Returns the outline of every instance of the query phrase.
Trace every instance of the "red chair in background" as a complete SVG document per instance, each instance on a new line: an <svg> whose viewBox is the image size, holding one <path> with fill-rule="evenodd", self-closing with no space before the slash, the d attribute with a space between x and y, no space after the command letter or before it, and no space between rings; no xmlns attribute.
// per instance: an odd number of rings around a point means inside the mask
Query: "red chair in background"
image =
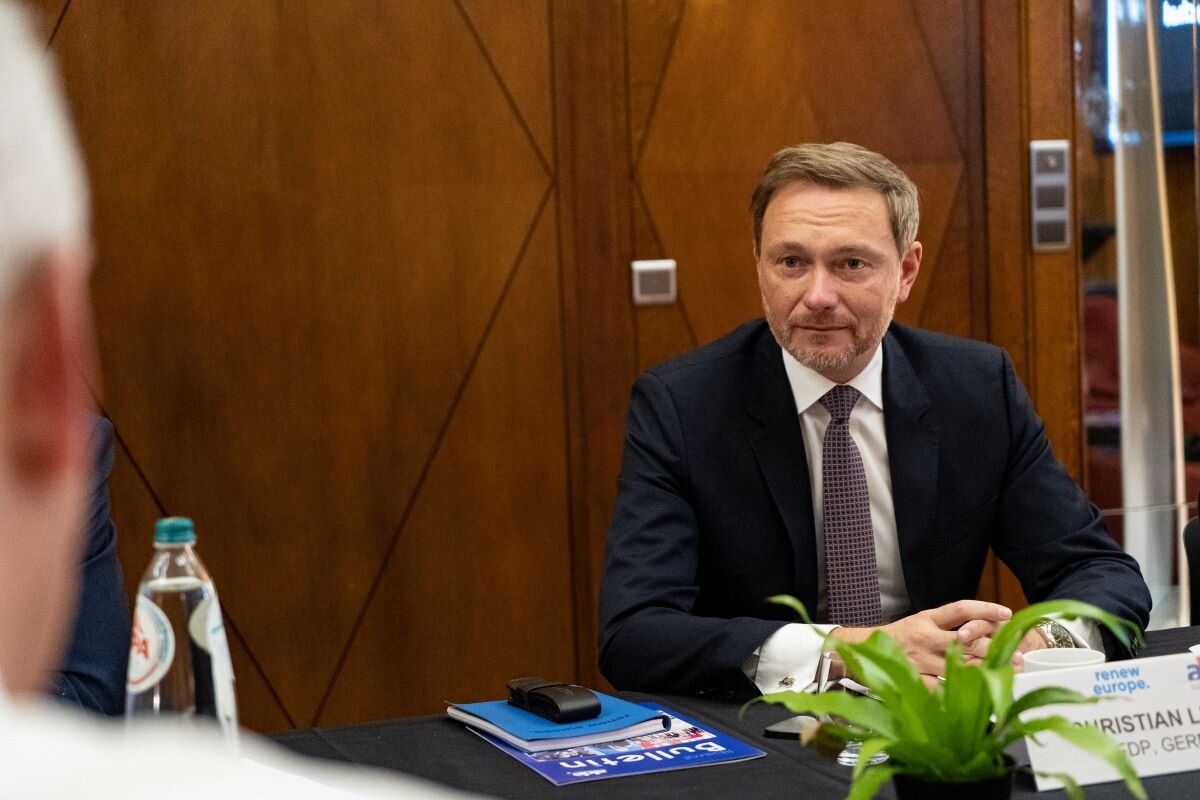
<svg viewBox="0 0 1200 800"><path fill-rule="evenodd" d="M1115 290L1110 287L1089 288L1085 298L1085 362L1084 366L1086 393L1085 417L1088 435L1087 460L1088 495L1105 512L1119 512L1106 515L1108 529L1118 543L1123 543L1123 526L1120 448L1118 314ZM1200 432L1200 348L1180 342L1180 356L1183 429L1186 436ZM1200 462L1188 460L1185 464L1186 497L1195 498L1200 487Z"/></svg>

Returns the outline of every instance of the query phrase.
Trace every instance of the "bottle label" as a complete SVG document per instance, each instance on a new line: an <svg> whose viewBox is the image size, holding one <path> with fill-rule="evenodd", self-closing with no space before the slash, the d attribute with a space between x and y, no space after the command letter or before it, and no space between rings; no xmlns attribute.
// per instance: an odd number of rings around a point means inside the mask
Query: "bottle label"
<svg viewBox="0 0 1200 800"><path fill-rule="evenodd" d="M210 610L213 605L214 593L203 598L192 612L189 619L188 629L192 640L207 653L212 653L209 642ZM219 605L216 611L219 617Z"/></svg>
<svg viewBox="0 0 1200 800"><path fill-rule="evenodd" d="M169 671L175 652L175 637L169 621L163 611L147 597L138 595L134 616L127 680L127 692L133 694L141 693L155 686Z"/></svg>
<svg viewBox="0 0 1200 800"><path fill-rule="evenodd" d="M228 735L237 736L237 716L233 672L229 647L218 598L214 588L211 595L203 600L194 610L189 621L189 631L192 639L211 655L212 675L214 687L216 711L219 722Z"/></svg>

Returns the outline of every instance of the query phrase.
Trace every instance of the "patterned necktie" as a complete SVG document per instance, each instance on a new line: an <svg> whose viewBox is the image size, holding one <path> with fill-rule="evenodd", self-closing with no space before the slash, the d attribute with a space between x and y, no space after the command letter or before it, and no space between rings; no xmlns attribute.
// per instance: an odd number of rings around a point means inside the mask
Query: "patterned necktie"
<svg viewBox="0 0 1200 800"><path fill-rule="evenodd" d="M831 419L823 439L822 498L829 619L831 623L854 627L876 626L882 621L877 566L867 483L861 455L849 433L849 417L860 395L854 387L838 385L819 400L830 411Z"/></svg>

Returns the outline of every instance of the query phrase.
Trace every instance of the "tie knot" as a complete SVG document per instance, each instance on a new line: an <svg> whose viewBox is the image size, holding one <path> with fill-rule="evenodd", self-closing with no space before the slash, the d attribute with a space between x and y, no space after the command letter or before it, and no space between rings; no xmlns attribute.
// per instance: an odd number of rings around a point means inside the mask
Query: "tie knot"
<svg viewBox="0 0 1200 800"><path fill-rule="evenodd" d="M843 423L847 421L857 401L861 395L858 390L848 385L837 385L821 397L820 402L829 410L833 423Z"/></svg>

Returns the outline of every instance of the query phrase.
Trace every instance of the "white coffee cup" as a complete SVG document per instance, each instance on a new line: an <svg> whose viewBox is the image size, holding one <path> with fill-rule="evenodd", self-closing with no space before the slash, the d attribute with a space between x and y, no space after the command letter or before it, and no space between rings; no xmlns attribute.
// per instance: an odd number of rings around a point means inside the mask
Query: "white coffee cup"
<svg viewBox="0 0 1200 800"><path fill-rule="evenodd" d="M1024 653L1024 672L1042 671L1102 664L1106 661L1105 652L1083 648L1048 648L1028 651Z"/></svg>
<svg viewBox="0 0 1200 800"><path fill-rule="evenodd" d="M1189 647L1189 651L1194 654L1200 656L1200 644L1196 644Z"/></svg>

